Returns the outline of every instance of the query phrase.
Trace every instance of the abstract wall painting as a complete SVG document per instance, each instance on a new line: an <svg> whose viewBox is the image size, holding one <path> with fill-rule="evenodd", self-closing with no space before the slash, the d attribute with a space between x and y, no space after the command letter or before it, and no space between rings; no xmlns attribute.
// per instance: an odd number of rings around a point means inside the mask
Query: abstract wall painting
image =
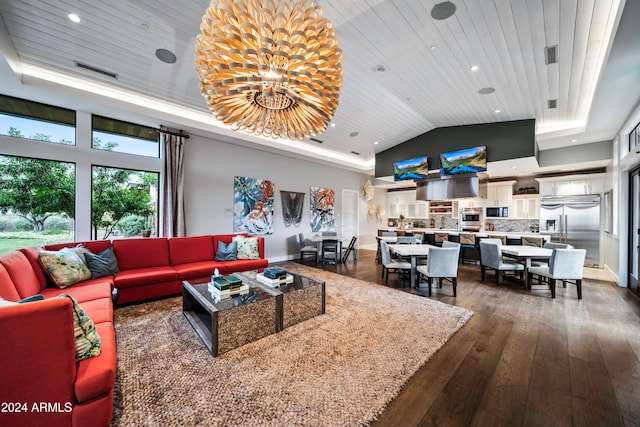
<svg viewBox="0 0 640 427"><path fill-rule="evenodd" d="M296 227L299 227L301 222L302 217L303 205L305 193L288 191L284 191L280 190L281 195L284 225L289 228L292 224Z"/></svg>
<svg viewBox="0 0 640 427"><path fill-rule="evenodd" d="M333 189L329 188L315 187L311 187L310 192L311 216L311 228L313 232L321 231L334 230L335 226L334 209L335 193Z"/></svg>
<svg viewBox="0 0 640 427"><path fill-rule="evenodd" d="M234 177L234 220L233 233L248 233L256 235L273 234L274 187L272 181L243 177Z"/></svg>

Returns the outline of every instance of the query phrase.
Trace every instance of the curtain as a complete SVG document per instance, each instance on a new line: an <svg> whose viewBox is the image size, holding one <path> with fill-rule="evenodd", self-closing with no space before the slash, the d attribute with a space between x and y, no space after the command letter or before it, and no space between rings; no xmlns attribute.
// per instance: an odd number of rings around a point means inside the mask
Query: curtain
<svg viewBox="0 0 640 427"><path fill-rule="evenodd" d="M172 135L167 133L163 133L165 156L164 171L164 175L163 237L180 237L186 235L185 215L184 204L184 169L183 165L184 157L184 139L182 135Z"/></svg>

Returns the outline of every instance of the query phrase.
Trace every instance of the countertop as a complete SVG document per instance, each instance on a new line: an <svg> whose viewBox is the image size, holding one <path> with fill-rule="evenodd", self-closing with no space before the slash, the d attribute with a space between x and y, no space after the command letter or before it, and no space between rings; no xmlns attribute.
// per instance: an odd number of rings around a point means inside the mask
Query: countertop
<svg viewBox="0 0 640 427"><path fill-rule="evenodd" d="M453 235L457 235L460 233L472 233L480 236L495 235L503 235L511 237L519 237L523 236L528 237L533 237L548 236L552 233L538 232L539 233L531 232L515 232L493 231L479 231L477 232L463 231L456 229L425 228L411 228L409 229L397 229L404 231L409 231L421 233L432 234L436 232L446 232Z"/></svg>

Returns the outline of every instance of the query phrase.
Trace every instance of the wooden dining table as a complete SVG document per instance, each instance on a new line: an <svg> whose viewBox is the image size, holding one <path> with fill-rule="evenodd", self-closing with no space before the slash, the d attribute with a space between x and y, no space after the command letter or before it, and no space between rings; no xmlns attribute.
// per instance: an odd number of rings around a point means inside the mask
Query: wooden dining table
<svg viewBox="0 0 640 427"><path fill-rule="evenodd" d="M412 289L416 287L416 272L418 260L423 259L428 257L429 249L434 247L433 245L423 244L390 244L388 246L390 251L401 257L410 257L411 263L411 274L410 281Z"/></svg>
<svg viewBox="0 0 640 427"><path fill-rule="evenodd" d="M518 245L501 245L502 254L511 257L515 258L524 262L525 285L527 289L531 288L528 276L528 271L531 266L532 260L545 260L547 261L551 258L553 251L552 249L538 247L534 246Z"/></svg>

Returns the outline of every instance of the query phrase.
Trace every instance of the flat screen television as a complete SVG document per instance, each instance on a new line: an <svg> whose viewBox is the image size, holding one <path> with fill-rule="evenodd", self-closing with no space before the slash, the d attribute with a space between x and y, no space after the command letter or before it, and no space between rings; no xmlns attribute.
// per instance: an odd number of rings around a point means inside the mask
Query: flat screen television
<svg viewBox="0 0 640 427"><path fill-rule="evenodd" d="M428 156L399 161L394 163L394 181L413 180L424 179L428 177Z"/></svg>
<svg viewBox="0 0 640 427"><path fill-rule="evenodd" d="M482 146L445 153L440 154L440 176L446 176L481 172L487 171L486 150L486 146Z"/></svg>

